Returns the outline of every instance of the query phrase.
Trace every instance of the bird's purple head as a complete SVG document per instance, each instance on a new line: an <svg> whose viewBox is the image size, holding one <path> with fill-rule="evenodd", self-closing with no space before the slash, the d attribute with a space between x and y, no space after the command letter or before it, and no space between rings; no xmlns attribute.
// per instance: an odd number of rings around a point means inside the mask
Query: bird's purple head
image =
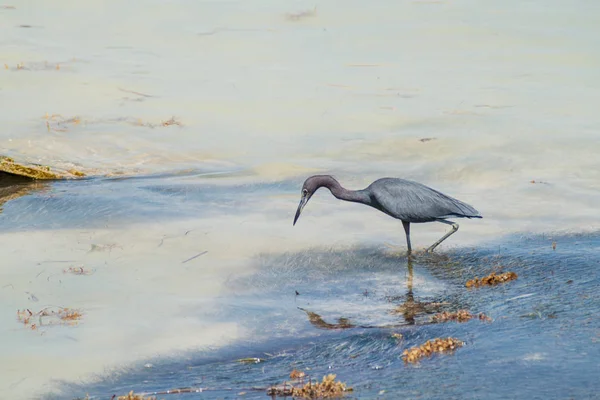
<svg viewBox="0 0 600 400"><path fill-rule="evenodd" d="M338 183L332 176L328 175L315 175L306 179L303 185L301 193L301 199L297 210L294 219L293 226L296 223L304 207L313 195L319 188L324 186L328 187L334 182Z"/></svg>

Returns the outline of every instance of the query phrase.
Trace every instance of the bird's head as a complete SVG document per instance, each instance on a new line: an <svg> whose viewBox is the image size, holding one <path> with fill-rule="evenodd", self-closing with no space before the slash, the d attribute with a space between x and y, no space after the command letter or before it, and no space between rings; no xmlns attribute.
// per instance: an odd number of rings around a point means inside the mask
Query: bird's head
<svg viewBox="0 0 600 400"><path fill-rule="evenodd" d="M295 215L293 226L296 223L303 209L308 202L312 196L320 187L324 186L328 186L331 182L336 180L334 178L328 175L316 175L310 177L306 179L303 185L301 193L301 197L299 205Z"/></svg>

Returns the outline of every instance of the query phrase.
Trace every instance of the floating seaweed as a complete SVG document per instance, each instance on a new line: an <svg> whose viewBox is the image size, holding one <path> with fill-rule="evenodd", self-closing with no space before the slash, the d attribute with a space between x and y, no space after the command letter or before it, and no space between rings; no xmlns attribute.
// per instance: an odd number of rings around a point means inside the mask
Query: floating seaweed
<svg viewBox="0 0 600 400"><path fill-rule="evenodd" d="M304 378L306 374L302 371L301 371L294 369L290 374L290 379L299 379Z"/></svg>
<svg viewBox="0 0 600 400"><path fill-rule="evenodd" d="M487 286L491 286L517 279L517 274L513 272L509 272L498 274L492 272L491 274L485 277L481 278L475 277L474 279L467 281L465 285L467 288L474 287Z"/></svg>
<svg viewBox="0 0 600 400"><path fill-rule="evenodd" d="M277 397L284 397L293 396L294 391L294 387L285 383L284 384L276 386L272 386L268 388L266 392L268 396Z"/></svg>
<svg viewBox="0 0 600 400"><path fill-rule="evenodd" d="M311 399L334 398L343 396L345 393L352 392L354 389L339 381L335 381L336 375L334 374L331 374L324 376L322 382L311 383L310 381L303 386L299 387L285 384L268 388L267 391L267 395L272 396L292 396L298 398Z"/></svg>
<svg viewBox="0 0 600 400"><path fill-rule="evenodd" d="M72 309L64 308L66 309L63 309L57 314L60 319L64 321L78 321L82 318L82 314L80 311Z"/></svg>
<svg viewBox="0 0 600 400"><path fill-rule="evenodd" d="M485 321L491 321L491 318L486 315L483 312L476 316L472 314L467 310L459 310L455 312L446 312L446 311L436 314L431 317L431 322L437 323L441 323L451 321L462 322L466 322L476 317L480 320Z"/></svg>
<svg viewBox="0 0 600 400"><path fill-rule="evenodd" d="M47 307L37 312L33 312L29 309L17 310L17 319L27 327L33 330L37 329L41 326L66 325L74 325L78 323L83 316L82 311L75 309L58 307L56 310L52 310L52 307Z"/></svg>
<svg viewBox="0 0 600 400"><path fill-rule="evenodd" d="M156 400L156 397L151 396L147 397L145 396L140 394L136 394L132 391L130 391L127 395L121 396L116 397L117 400Z"/></svg>
<svg viewBox="0 0 600 400"><path fill-rule="evenodd" d="M328 398L339 397L347 392L351 392L353 389L349 387L344 383L335 380L336 376L335 374L328 374L330 375L324 376L322 382L314 384L310 382L301 388L294 388L293 396L297 397L313 399L318 398Z"/></svg>
<svg viewBox="0 0 600 400"><path fill-rule="evenodd" d="M405 362L416 363L419 359L433 355L435 353L446 353L454 351L457 348L463 346L463 342L454 338L449 337L447 338L436 338L432 340L429 340L421 346L411 348L404 351L402 357Z"/></svg>

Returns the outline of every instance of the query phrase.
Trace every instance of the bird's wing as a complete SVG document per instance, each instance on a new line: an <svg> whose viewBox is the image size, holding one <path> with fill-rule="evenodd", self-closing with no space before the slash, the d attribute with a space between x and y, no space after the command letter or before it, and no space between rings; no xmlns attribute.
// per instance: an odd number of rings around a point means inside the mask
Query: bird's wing
<svg viewBox="0 0 600 400"><path fill-rule="evenodd" d="M462 217L480 217L479 212L469 205L419 183L395 178L384 178L375 182L369 187L371 194L376 201L373 206L394 217L409 222L426 222L453 216Z"/></svg>

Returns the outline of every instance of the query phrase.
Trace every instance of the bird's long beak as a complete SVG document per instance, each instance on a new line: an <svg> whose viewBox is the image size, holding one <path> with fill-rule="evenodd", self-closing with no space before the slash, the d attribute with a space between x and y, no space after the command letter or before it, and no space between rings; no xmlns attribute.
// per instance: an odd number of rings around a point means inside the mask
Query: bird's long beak
<svg viewBox="0 0 600 400"><path fill-rule="evenodd" d="M304 207L308 201L308 197L306 196L302 196L297 210L295 216L293 224L294 226L297 221Z"/></svg>

